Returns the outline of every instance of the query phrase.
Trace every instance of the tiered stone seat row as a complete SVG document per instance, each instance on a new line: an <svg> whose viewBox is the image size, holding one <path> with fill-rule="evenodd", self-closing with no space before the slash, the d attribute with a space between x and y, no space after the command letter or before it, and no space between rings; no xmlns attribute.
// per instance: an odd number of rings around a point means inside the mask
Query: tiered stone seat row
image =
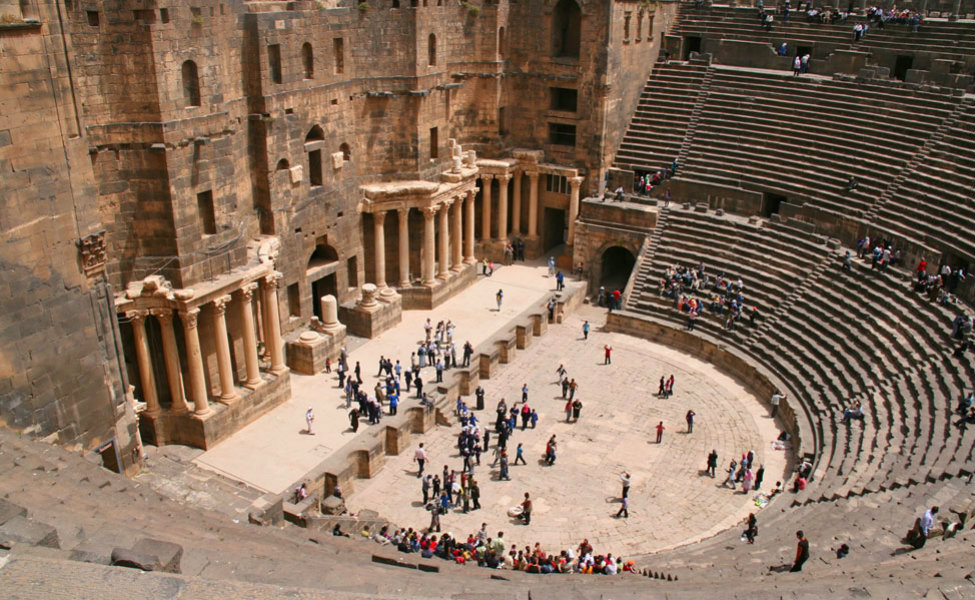
<svg viewBox="0 0 975 600"><path fill-rule="evenodd" d="M918 32L912 33L908 25L889 24L883 29L872 25L868 35L859 42L853 43L852 28L856 22L865 22L863 18L851 17L844 23L821 24L806 22L805 13L794 9L787 24L778 12L772 32L768 32L761 26L754 8L737 8L714 7L703 11L683 5L677 22L670 32L675 35L708 37L763 42L777 45L783 41L802 45L817 44L817 55L814 59L825 58L828 53L837 50L920 52L936 53L946 58L956 58L963 60L975 50L975 35L970 28L961 23L930 21Z"/></svg>
<svg viewBox="0 0 975 600"><path fill-rule="evenodd" d="M701 83L707 70L705 66L674 63L660 63L655 67L652 75L646 83L639 103L618 152L616 160L618 164L649 171L655 171L670 164L677 157L684 139Z"/></svg>
<svg viewBox="0 0 975 600"><path fill-rule="evenodd" d="M907 173L902 184L880 208L874 222L884 229L911 239L915 239L942 248L946 247L963 257L975 257L975 238L972 234L972 228L975 223L975 202L971 193L975 186L975 104L968 103L960 112L956 125L947 129L943 137L931 145L930 150L918 165Z"/></svg>
<svg viewBox="0 0 975 600"><path fill-rule="evenodd" d="M883 273L871 270L868 261L856 261L854 272L841 271L841 251L832 254L820 277L804 285L810 271L828 255L823 246L796 236L794 229L780 225L757 227L738 219L671 208L666 212L657 246L653 250L653 265L640 261L628 308L683 329L687 316L674 310L671 299L658 297L658 281L673 263L691 266L703 261L712 276L722 270L728 279L743 277L748 304L758 303L768 323L760 321L757 328L742 324L735 333L723 329L723 320L711 318L706 310L694 332L736 347L779 377L813 414L822 449L814 486L798 500L803 502L872 491L951 474L962 468L975 436L975 427L962 432L952 425L952 409L975 377L971 364L951 357L949 333L954 309L941 307L911 292L909 273L893 269ZM843 426L843 409L855 399L861 400L865 422ZM706 299L707 292L694 295Z"/></svg>
<svg viewBox="0 0 975 600"><path fill-rule="evenodd" d="M939 100L904 94L899 105L888 98L892 95L868 90L852 95L841 82L792 78L768 72L715 69L709 96L695 130L695 138L679 176L688 179L719 184L731 184L758 191L776 191L799 203L809 203L844 215L863 216L901 170L908 164L951 111L950 97ZM860 188L852 193L846 191L847 178L854 175L860 182ZM878 104L886 105L881 114L875 109Z"/></svg>

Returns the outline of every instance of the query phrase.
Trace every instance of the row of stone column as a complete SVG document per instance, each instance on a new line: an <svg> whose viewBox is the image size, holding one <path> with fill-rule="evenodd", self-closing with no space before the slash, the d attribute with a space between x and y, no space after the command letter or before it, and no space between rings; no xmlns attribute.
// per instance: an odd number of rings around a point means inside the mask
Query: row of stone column
<svg viewBox="0 0 975 600"><path fill-rule="evenodd" d="M459 270L462 263L474 263L474 190L469 190L465 196L449 199L437 205L421 208L424 218L423 241L424 245L423 260L421 264L421 279L424 284L433 284L437 278L447 279L450 269ZM378 210L371 213L373 217L374 252L376 285L382 295L390 293L386 280L385 247L385 218L387 211ZM408 228L410 207L397 208L398 218L398 249L399 287L409 286L409 264L410 250ZM439 248L435 248L436 230L439 226L440 233ZM439 258L439 269L435 270L435 258ZM434 221L439 216L439 225Z"/></svg>
<svg viewBox="0 0 975 600"><path fill-rule="evenodd" d="M535 238L538 234L538 171L514 171L512 214L512 231L507 231L508 213L508 181L512 179L512 174L494 174L484 173L480 174L482 194L481 240L486 241L492 240L492 190L491 181L496 178L499 182L498 223L499 240L506 241L514 234L521 235L521 206L522 196L521 187L523 175L527 174L529 178L528 238ZM580 189L583 178L577 176L568 178L570 185L569 229L567 243L572 246L574 240L574 223L579 211L579 199Z"/></svg>
<svg viewBox="0 0 975 600"><path fill-rule="evenodd" d="M146 318L151 315L157 319L160 325L167 382L172 400L171 411L177 414L188 413L187 397L193 402L195 415L202 416L210 412L198 329L200 307L179 311L184 336L188 381L184 392L180 360L173 324L173 308L154 308L129 311L125 313L132 325L135 341L137 362L147 414L154 416L161 413L146 331ZM212 300L213 327L220 382L220 401L230 405L240 398L234 386L232 359L226 321L226 311L233 298L230 294ZM263 313L264 337L270 356L270 373L277 375L286 371L283 343L281 335L277 294L277 283L282 275L275 273L265 277L261 288ZM252 301L254 293L259 287L256 281L244 286L236 292L242 325L244 351L247 377L242 386L254 390L262 384L257 351L257 328L255 322Z"/></svg>

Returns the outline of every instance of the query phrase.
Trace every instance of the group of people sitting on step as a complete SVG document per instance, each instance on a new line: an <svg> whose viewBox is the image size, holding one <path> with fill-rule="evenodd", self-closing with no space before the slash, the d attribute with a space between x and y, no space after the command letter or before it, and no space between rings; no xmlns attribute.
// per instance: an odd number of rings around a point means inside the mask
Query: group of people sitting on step
<svg viewBox="0 0 975 600"><path fill-rule="evenodd" d="M592 546L586 538L574 549L564 549L557 553L547 553L539 543L519 549L515 547L508 549L502 530L494 538L488 535L485 523L480 530L463 538L456 538L450 533L437 534L432 532L425 533L409 528L400 528L391 532L389 525L385 525L377 532L371 532L369 525L364 525L359 536L383 545L393 545L402 553L418 553L424 558L439 558L463 565L472 564L485 568L517 570L536 574L566 573L614 575L635 570L634 563L608 553L604 555L596 555ZM332 533L336 536L352 537L336 523Z"/></svg>
<svg viewBox="0 0 975 600"><path fill-rule="evenodd" d="M695 267L687 267L676 264L668 268L664 278L660 279L658 295L672 298L674 308L688 315L687 330L693 330L696 319L701 316L706 301L696 298L697 294L708 298L707 308L715 315L722 316L726 315L724 327L732 331L745 314L745 298L743 290L744 285L742 279L733 280L725 277L723 273L712 279L706 272L706 267L702 262ZM754 325L759 316L758 308L754 305L748 313L749 324Z"/></svg>
<svg viewBox="0 0 975 600"><path fill-rule="evenodd" d="M634 191L639 194L649 196L654 188L662 184L676 174L678 167L678 160L676 157L671 164L651 174L650 173L642 174L634 180ZM617 189L617 200L622 201L622 188ZM666 199L669 203L669 192Z"/></svg>
<svg viewBox="0 0 975 600"><path fill-rule="evenodd" d="M958 287L967 277L965 270L961 267L953 268L945 263L936 268L929 271L927 262L921 259L915 270L914 291L923 295L927 295L929 300L938 302L943 306L949 306L957 303L957 299L954 295Z"/></svg>

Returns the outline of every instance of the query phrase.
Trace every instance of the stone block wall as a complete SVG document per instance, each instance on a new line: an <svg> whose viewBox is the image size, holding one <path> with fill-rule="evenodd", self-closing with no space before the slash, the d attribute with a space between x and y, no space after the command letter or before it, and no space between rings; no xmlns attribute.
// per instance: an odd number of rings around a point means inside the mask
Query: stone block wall
<svg viewBox="0 0 975 600"><path fill-rule="evenodd" d="M37 436L49 437L72 449L88 454L103 447L106 463L125 471L139 464L141 459L133 409L127 398L125 373L120 370L113 293L104 276L104 251L93 176L81 117L77 111L77 88L66 66L69 45L59 31L55 5L38 1L38 25L0 25L0 73L5 73L0 85L0 227L0 373L0 421L7 427Z"/></svg>

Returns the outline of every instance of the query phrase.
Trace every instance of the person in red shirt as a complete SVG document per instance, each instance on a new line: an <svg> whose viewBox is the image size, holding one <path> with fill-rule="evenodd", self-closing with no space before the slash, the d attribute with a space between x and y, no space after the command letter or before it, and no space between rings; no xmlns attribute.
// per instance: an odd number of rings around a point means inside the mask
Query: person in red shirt
<svg viewBox="0 0 975 600"><path fill-rule="evenodd" d="M657 436L656 443L659 444L662 442L662 436L665 428L661 420L656 427Z"/></svg>
<svg viewBox="0 0 975 600"><path fill-rule="evenodd" d="M610 344L606 344L604 347L605 356L604 354L604 364L611 364L611 357L612 347Z"/></svg>
<svg viewBox="0 0 975 600"><path fill-rule="evenodd" d="M801 529L795 533L798 540L795 560L790 572L800 572L804 563L809 559L809 542L805 537L803 531Z"/></svg>

